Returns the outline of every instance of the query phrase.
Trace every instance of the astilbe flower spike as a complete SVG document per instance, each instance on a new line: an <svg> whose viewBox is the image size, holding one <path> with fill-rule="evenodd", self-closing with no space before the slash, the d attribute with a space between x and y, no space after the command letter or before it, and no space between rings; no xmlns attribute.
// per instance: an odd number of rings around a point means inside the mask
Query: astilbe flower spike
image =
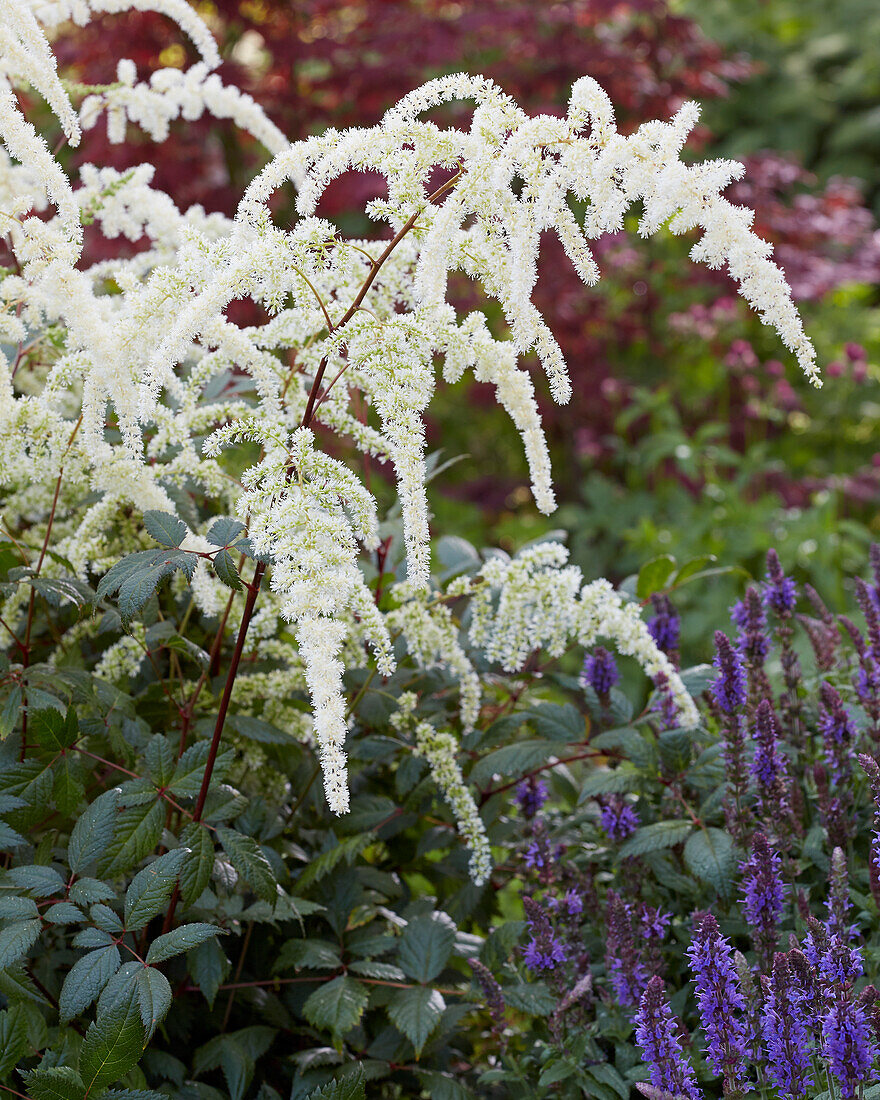
<svg viewBox="0 0 880 1100"><path fill-rule="evenodd" d="M697 1084L693 1069L683 1051L679 1036L679 1025L670 1008L662 979L655 975L648 983L639 1003L639 1008L635 1018L635 1036L650 1070L652 1086L674 1097L685 1097L689 1100L702 1100L703 1095Z"/></svg>
<svg viewBox="0 0 880 1100"><path fill-rule="evenodd" d="M689 256L715 270L724 266L751 307L778 332L812 382L820 385L814 352L770 247L752 231L753 214L722 196L743 167L730 161L684 162L680 154L699 117L697 105L686 102L669 122L649 121L628 135L619 132L609 98L591 77L573 84L566 114L529 117L491 80L455 72L406 94L374 127L336 129L290 143L252 99L220 80L211 32L190 4L159 4L188 30L202 59L184 71L166 68L141 82L132 62L121 61L116 82L72 107L41 24L52 29L63 5L14 2L4 5L0 92L0 190L14 198L0 235L14 262L0 271L4 286L3 339L14 344L31 340L30 321L48 317L61 345L46 374L12 384L11 364L0 360L0 460L9 515L31 515L34 487L55 483L63 462L62 511L85 498L95 502L60 525L54 553L81 574L106 566L106 533L120 517L150 509L174 512L173 490L190 483L209 495L217 512L245 520L257 564L238 640L260 658L284 633L294 691L310 695L312 725L302 733L316 741L329 808L339 814L348 809L346 664L367 643L383 676L395 668L390 634L404 629L375 604L359 562L379 544L376 500L351 467L320 450L324 437L338 433L394 469L401 509L407 580L396 594L401 604L425 596L431 576L425 417L441 362L444 381L457 382L468 369L494 389L522 438L537 508L548 514L556 507L535 388L518 357L536 351L554 401L566 402L573 391L559 345L533 301L541 240L553 230L582 281L592 285L600 274L589 242L621 228L628 208L640 202L639 233L702 231ZM650 678L665 673L683 726L697 723L696 709L672 663L655 643L639 613L605 582L586 584L561 547L544 545L511 562L491 561L450 593L473 594L477 580L489 591L482 605L475 595L471 638L486 658L518 672L537 647L557 656L572 639L587 648L604 637L641 662ZM247 188L232 219L193 206L184 212L153 186L150 164L126 173L87 164L75 187L25 115L15 88L25 82L42 93L70 143L105 115L111 142L124 140L129 122L161 141L175 118L230 117L273 155ZM366 215L389 226L393 239L346 240L317 211L328 187L355 168L384 178L387 197L370 202ZM495 338L481 310L461 316L447 298L453 272L472 277L503 311L511 338ZM423 752L476 836L479 827L455 771L450 734L424 734ZM431 656L461 679L464 726L480 707L474 671L448 624L438 626L444 646ZM89 266L83 262L83 213L105 237L149 241L148 249ZM440 128L425 113L461 99L475 104L467 126ZM282 229L270 213L274 192L292 180L297 192L294 222ZM230 480L220 452L251 443L260 459ZM249 298L270 315L267 325L233 325L228 307ZM198 609L216 615L218 598L202 567L194 589ZM232 373L249 380L206 416L205 408ZM77 19L88 20L102 5L76 4ZM375 423L360 422L354 402L372 407ZM452 173L440 189L432 181L439 163ZM260 637L246 638L255 613L261 623ZM295 359L296 370L279 371L279 359ZM587 212L576 220L571 199ZM116 427L107 434L109 404ZM409 653L421 652L413 632Z"/></svg>
<svg viewBox="0 0 880 1100"><path fill-rule="evenodd" d="M707 1039L706 1055L714 1072L723 1076L723 1089L726 1096L740 1089L746 1079L746 1068L748 1039L744 1018L746 1008L733 958L733 948L727 939L721 935L716 920L710 913L703 918L687 952L695 982L698 1007L702 1027Z"/></svg>
<svg viewBox="0 0 880 1100"><path fill-rule="evenodd" d="M753 931L753 938L762 971L769 972L778 936L778 924L785 905L787 890L780 872L781 859L778 853L772 852L765 833L758 831L752 837L751 857L740 866L744 874L742 885L744 897L742 909L746 920Z"/></svg>
<svg viewBox="0 0 880 1100"><path fill-rule="evenodd" d="M771 975L763 977L764 997L761 1015L761 1025L768 1072L782 1100L794 1100L805 1095L815 1082L811 1072L812 1054L810 1035L806 1024L803 1003L805 995L790 968L787 955L778 952L774 957Z"/></svg>

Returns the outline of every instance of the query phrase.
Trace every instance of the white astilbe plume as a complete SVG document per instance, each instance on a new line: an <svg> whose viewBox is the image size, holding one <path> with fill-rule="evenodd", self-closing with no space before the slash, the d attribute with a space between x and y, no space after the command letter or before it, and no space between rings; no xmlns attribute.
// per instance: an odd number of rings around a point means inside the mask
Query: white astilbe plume
<svg viewBox="0 0 880 1100"><path fill-rule="evenodd" d="M495 558L484 564L477 575L484 583L478 586L468 577L451 583L448 593L472 593L470 642L509 672L521 671L531 653L542 649L552 657L559 657L571 643L587 648L601 637L611 640L622 654L634 657L651 678L664 674L682 726L689 727L698 724L698 712L677 671L652 638L637 603L626 603L606 579L584 584L580 568L568 564L568 550L558 543L546 542L524 550L513 560Z"/></svg>
<svg viewBox="0 0 880 1100"><path fill-rule="evenodd" d="M414 739L416 755L423 757L428 764L431 775L451 810L459 833L470 852L469 871L472 881L479 887L488 881L492 866L489 840L475 800L464 779L457 761L458 744L452 733L437 730L428 722L417 718L415 714L417 699L413 693L404 693L399 697L397 710L391 718L391 725L401 733L411 732Z"/></svg>
<svg viewBox="0 0 880 1100"><path fill-rule="evenodd" d="M438 667L447 669L458 679L460 687L460 713L463 732L471 731L478 719L481 699L481 689L479 677L459 640L459 628L449 608L440 602L429 600L427 594L407 582L395 587L395 597L401 605L387 615L388 630L401 632L406 641L410 655L419 667L427 669Z"/></svg>
<svg viewBox="0 0 880 1100"><path fill-rule="evenodd" d="M240 516L268 575L246 643L309 692L330 805L340 813L347 804L343 671L370 649L382 675L394 668L389 623L401 631L414 663L449 670L461 683L461 725L468 728L479 714L480 686L453 619L432 587L425 416L438 376L453 384L467 371L491 387L522 439L537 508L548 514L555 508L548 450L526 354L535 352L555 400L568 401L572 387L559 345L532 300L543 234L553 231L585 284L600 277L590 242L623 227L626 211L641 204L640 234L699 232L691 258L728 271L749 303L792 351L809 380L819 385L814 353L769 246L752 232L752 212L728 203L722 191L743 169L730 160L683 164L681 151L698 115L687 103L669 122L649 121L628 136L618 132L609 98L590 77L574 84L566 116L528 116L490 80L458 74L442 77L409 94L373 128L333 130L290 144L254 101L213 73L220 59L206 24L186 0L0 0L0 240L16 261L0 271L0 503L6 524L29 529L28 545L42 538L52 509L53 550L83 578L106 570L127 549L146 545L137 517L146 507L171 512L180 493L201 496L217 514ZM506 671L517 671L538 647L552 656L606 635L654 676L665 675L685 725L696 715L678 675L652 641L637 609L602 581L587 585L562 548L548 545L484 564L478 585L455 581L446 594L473 590L472 644ZM131 123L161 141L171 122L213 114L251 133L273 156L243 194L234 220L193 207L185 211L152 185L152 165L126 170L83 164L72 181L22 111L15 89L24 83L36 89L56 114L70 142L105 116L111 141L123 140ZM117 82L96 91L62 83L46 33L129 8L158 11L176 21L201 55L189 69L138 73L130 60L118 59ZM361 569L361 556L378 545L377 503L352 468L332 457L337 434L394 470L400 500L407 579L390 611L378 605ZM372 238L347 240L316 211L328 185L349 170L377 172L387 181L387 198L368 203L366 213L383 231ZM508 330L496 333L481 310L460 317L448 300L449 277L460 271L501 308ZM102 236L147 244L93 263L82 252L84 223ZM422 116L429 109L462 98L476 104L468 127L442 129ZM276 224L270 201L288 180L297 188L296 214L291 225ZM226 307L248 298L264 311L263 324L236 325ZM217 612L218 593L200 569L194 597L205 614ZM424 745L439 771L450 752L443 733ZM4 602L3 619L21 623L18 595ZM235 445L246 462L221 453ZM579 223L570 200L587 211Z"/></svg>

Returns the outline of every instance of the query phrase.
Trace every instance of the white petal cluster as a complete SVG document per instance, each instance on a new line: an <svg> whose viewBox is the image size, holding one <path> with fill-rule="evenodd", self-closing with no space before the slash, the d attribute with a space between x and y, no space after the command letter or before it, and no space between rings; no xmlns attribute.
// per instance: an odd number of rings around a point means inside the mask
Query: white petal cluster
<svg viewBox="0 0 880 1100"><path fill-rule="evenodd" d="M461 836L470 852L469 873L474 885L481 886L487 882L492 868L489 840L473 796L465 781L457 760L458 742L450 732L436 730L429 722L417 719L414 713L417 700L413 693L405 693L399 697L399 709L391 718L392 725L401 733L411 731L415 745L415 753L427 761L432 777L450 808Z"/></svg>
<svg viewBox="0 0 880 1100"><path fill-rule="evenodd" d="M572 388L559 346L532 300L542 234L553 231L586 284L599 278L589 242L622 227L626 211L641 204L640 233L700 231L690 255L712 267L725 266L764 321L775 327L812 382L819 384L814 354L770 248L751 231L752 212L730 205L721 193L742 168L728 160L684 164L680 154L698 113L687 103L670 122L648 122L630 135L619 134L608 98L591 78L576 82L565 117L528 116L490 80L458 74L437 79L408 95L373 128L336 130L289 144L254 101L213 73L220 59L205 23L186 0L0 0L0 240L16 261L0 271L0 501L7 525L28 525L37 536L63 469L53 530L56 551L82 575L106 569L122 551L144 545L137 517L147 507L171 512L180 492L197 492L223 514L239 514L271 573L248 643L278 660L278 622L291 623L299 650L285 658L285 682L308 687L331 807L346 807L344 667L370 646L382 673L392 670L390 631L402 631L412 659L424 667L446 667L461 680L462 726L472 725L480 708L479 683L450 614L432 598L424 416L438 380L453 384L467 371L492 387L523 441L536 505L547 514L555 507L548 452L526 354L536 354L555 400L568 401ZM553 655L604 634L653 674L665 673L684 717L693 716L693 704L632 606L601 581L589 586L556 546L487 562L475 592L471 642L507 670L519 669L537 647ZM123 140L130 122L160 141L171 123L212 113L250 132L273 156L243 194L235 219L179 207L155 187L149 163L123 172L85 164L72 180L22 111L14 89L24 82L36 89L59 119L70 144L105 115L111 140ZM95 91L62 84L46 31L129 8L159 11L177 22L201 55L191 68L138 74L131 60L119 59L115 84ZM397 478L408 578L392 611L379 611L359 563L377 542L377 503L354 469L333 458L335 435L392 467ZM387 181L387 197L366 207L383 232L366 239L347 239L315 212L328 185L350 170L378 172ZM507 328L499 333L481 310L460 316L448 301L447 284L457 271L500 306ZM92 264L83 258L84 225L105 238L148 243ZM461 98L476 105L469 126L442 128L422 116L432 108ZM297 191L296 216L290 226L276 224L270 204L276 190L290 180ZM226 307L248 298L265 312L264 324L234 325ZM216 614L221 597L202 569L193 592L204 613ZM571 198L587 209L581 222L572 214ZM14 596L3 617L18 620ZM294 708L290 722L307 735Z"/></svg>
<svg viewBox="0 0 880 1100"><path fill-rule="evenodd" d="M477 574L484 583L477 587L469 577L449 587L451 592L472 593L470 642L481 649L489 660L499 663L508 673L521 670L531 654L541 649L556 658L572 644L587 648L601 637L613 642L621 654L634 657L652 678L664 673L682 726L691 727L699 722L698 710L673 665L656 644L642 619L639 604L625 601L606 579L584 584L580 569L568 563L568 550L559 543L547 542L525 549L513 561L497 557L486 563Z"/></svg>

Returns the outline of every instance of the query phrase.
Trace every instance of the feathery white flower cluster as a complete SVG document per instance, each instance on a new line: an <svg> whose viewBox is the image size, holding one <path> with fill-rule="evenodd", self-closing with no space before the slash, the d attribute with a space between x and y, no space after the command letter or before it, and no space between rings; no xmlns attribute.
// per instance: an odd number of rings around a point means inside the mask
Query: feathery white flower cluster
<svg viewBox="0 0 880 1100"><path fill-rule="evenodd" d="M568 549L553 541L526 548L514 560L490 559L477 574L484 583L478 587L471 578L461 578L449 586L449 593L472 594L470 642L510 673L522 669L529 655L542 648L552 657L560 657L570 643L589 648L600 636L612 640L621 654L634 657L652 679L663 673L682 726L691 727L699 722L698 710L673 665L657 646L641 616L639 604L628 602L604 579L585 584L580 568L568 564Z"/></svg>
<svg viewBox="0 0 880 1100"><path fill-rule="evenodd" d="M411 731L414 738L416 754L427 761L432 777L442 793L451 810L459 832L470 852L469 873L476 886L483 886L488 879L492 868L489 840L475 801L465 781L457 761L458 742L450 732L436 730L429 722L417 719L415 713L418 698L412 693L406 692L399 697L397 710L390 720L393 727L400 733Z"/></svg>
<svg viewBox="0 0 880 1100"><path fill-rule="evenodd" d="M572 392L559 346L531 299L542 232L553 230L586 283L599 277L588 242L622 226L626 210L641 201L640 232L703 230L690 255L716 268L726 264L745 297L790 348L811 380L819 385L814 354L769 247L751 232L752 212L728 204L721 191L742 169L730 161L682 164L680 152L698 114L687 103L670 122L648 122L626 137L617 131L609 99L589 77L576 82L565 117L528 116L489 80L459 74L432 81L406 97L375 127L325 133L289 145L253 101L212 74L219 60L209 30L186 0L0 0L0 238L17 260L0 275L0 487L6 524L33 524L46 515L63 467L53 526L55 550L82 574L107 568L117 548L141 539L131 508L172 511L179 490L200 492L222 515L237 512L272 569L257 646L283 618L292 624L298 647L287 662L308 687L331 807L346 808L344 662L367 641L384 673L392 668L389 628L402 630L415 661L448 667L462 680L462 725L471 726L479 710L479 684L448 613L429 604L430 554L423 415L434 392L436 363L449 383L468 371L491 385L522 437L537 506L547 514L556 507L532 378L519 357L536 352L557 401ZM85 164L74 184L22 112L13 87L24 80L45 97L71 143L104 112L113 141L133 122L160 140L173 119L196 119L206 110L247 129L275 155L244 193L234 220L178 207L153 187L150 164L123 173ZM586 585L560 549L542 549L484 566L485 587L499 589L498 602L478 591L472 638L506 668L517 668L539 644L551 653L606 633L650 671L666 673L684 717L694 712L679 679L651 641L637 613L603 582ZM119 61L118 82L72 106L44 31L130 7L161 11L190 35L202 59L186 71L162 70L140 82L131 61ZM377 608L359 565L359 555L376 544L376 504L354 471L318 449L316 432L346 436L365 454L390 462L396 472L404 530L408 584L388 616ZM347 240L314 212L328 184L349 170L380 172L389 197L368 204L368 216L391 227L393 238ZM503 307L510 338L496 338L480 310L460 317L446 300L447 281L454 270L464 272ZM137 255L91 263L83 251L83 224L109 237L150 240ZM455 98L476 102L469 127L441 129L420 115ZM297 188L297 218L289 229L274 223L269 199L289 179ZM231 302L248 297L269 313L265 325L236 326L224 312ZM222 451L245 441L259 444L261 455L244 473ZM217 593L201 571L194 595L207 614L217 611ZM573 216L568 196L588 203L582 225ZM4 618L18 620L20 597L4 607Z"/></svg>

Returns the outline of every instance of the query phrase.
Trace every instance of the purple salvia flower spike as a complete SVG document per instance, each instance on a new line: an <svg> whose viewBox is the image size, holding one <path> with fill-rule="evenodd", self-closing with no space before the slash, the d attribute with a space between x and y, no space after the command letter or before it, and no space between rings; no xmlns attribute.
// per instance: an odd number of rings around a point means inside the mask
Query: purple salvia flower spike
<svg viewBox="0 0 880 1100"><path fill-rule="evenodd" d="M620 796L608 796L602 800L600 820L600 826L609 838L616 841L624 840L633 834L640 825L640 818L633 805Z"/></svg>
<svg viewBox="0 0 880 1100"><path fill-rule="evenodd" d="M783 1100L795 1100L806 1095L807 1089L815 1084L811 1071L812 1047L803 1007L805 994L790 968L788 957L784 954L775 954L771 976L763 978L764 994L761 1016L761 1027L769 1075Z"/></svg>
<svg viewBox="0 0 880 1100"><path fill-rule="evenodd" d="M708 913L703 919L687 953L694 977L700 1019L707 1041L706 1054L712 1069L723 1076L723 1088L725 1095L741 1091L746 1079L748 1037L745 1019L746 1006L734 963L732 945L721 934L714 917Z"/></svg>
<svg viewBox="0 0 880 1100"><path fill-rule="evenodd" d="M678 654L680 642L681 620L668 596L656 594L650 598L655 614L647 623L648 628L658 647L669 656L675 666L678 667Z"/></svg>
<svg viewBox="0 0 880 1100"><path fill-rule="evenodd" d="M582 686L592 688L596 694L602 706L607 709L610 705L610 695L611 689L619 680L619 673L616 662L612 654L602 646L598 646L586 657L580 679Z"/></svg>
<svg viewBox="0 0 880 1100"><path fill-rule="evenodd" d="M712 696L721 722L724 739L723 757L725 766L726 788L724 806L728 828L736 841L742 843L747 833L750 817L746 808L748 784L744 722L741 709L745 703L747 693L745 672L739 655L726 635L717 630L714 636L716 655L714 663L718 673L711 687Z"/></svg>
<svg viewBox="0 0 880 1100"><path fill-rule="evenodd" d="M797 589L793 579L786 576L782 568L777 552L771 548L767 554L766 560L767 566L766 579L763 588L763 599L766 607L774 611L781 618L790 619L797 602Z"/></svg>
<svg viewBox="0 0 880 1100"><path fill-rule="evenodd" d="M685 1097L689 1100L702 1100L702 1093L698 1087L693 1069L684 1054L679 1037L680 1026L671 1011L662 980L656 976L649 981L640 1001L635 1020L635 1036L644 1056L644 1060L650 1068L651 1084L658 1091L657 1095L664 1093L674 1097Z"/></svg>
<svg viewBox="0 0 880 1100"><path fill-rule="evenodd" d="M793 825L787 761L779 748L779 726L771 704L768 699L763 699L757 707L754 731L755 748L751 768L757 787L759 812L766 825L771 827L777 842L787 838Z"/></svg>
<svg viewBox="0 0 880 1100"><path fill-rule="evenodd" d="M517 785L515 797L523 816L527 819L535 817L549 797L549 789L547 783L542 779L531 776Z"/></svg>
<svg viewBox="0 0 880 1100"><path fill-rule="evenodd" d="M762 972L769 972L778 936L778 924L785 905L787 890L780 873L781 857L771 850L766 835L762 832L756 832L752 839L752 851L749 859L740 866L744 876L742 885L744 893L743 913L753 932L753 938Z"/></svg>
<svg viewBox="0 0 880 1100"><path fill-rule="evenodd" d="M842 1098L854 1097L860 1086L867 1083L877 1056L877 1044L865 1009L855 1002L839 999L831 1006L822 1023L822 1041L823 1053L830 1071L837 1080Z"/></svg>
<svg viewBox="0 0 880 1100"><path fill-rule="evenodd" d="M648 979L645 967L636 945L629 907L615 891L609 890L607 897L607 926L605 962L606 972L619 1004L625 1007L637 1004Z"/></svg>

